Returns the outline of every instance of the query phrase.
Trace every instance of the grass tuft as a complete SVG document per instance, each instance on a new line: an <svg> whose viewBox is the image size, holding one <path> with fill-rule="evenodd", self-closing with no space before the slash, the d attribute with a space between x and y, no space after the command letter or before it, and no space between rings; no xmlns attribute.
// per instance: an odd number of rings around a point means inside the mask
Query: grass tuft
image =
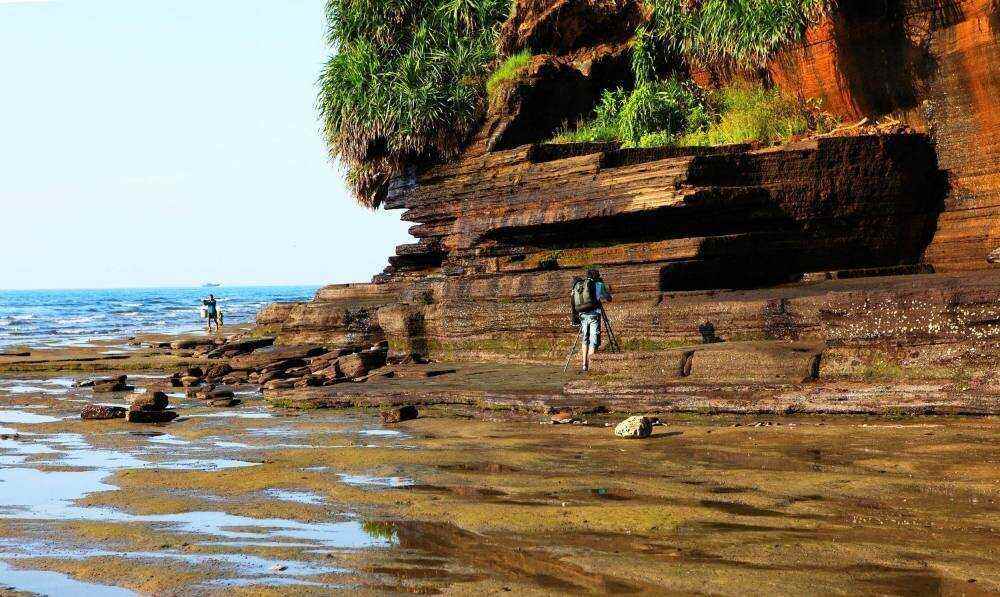
<svg viewBox="0 0 1000 597"><path fill-rule="evenodd" d="M784 94L779 90L756 87L729 86L713 94L710 99L718 116L708 127L696 129L679 139L678 144L684 146L712 146L757 141L766 144L780 143L798 135L827 132L836 126L837 122L834 118L822 112L816 104L806 104Z"/></svg>
<svg viewBox="0 0 1000 597"><path fill-rule="evenodd" d="M532 59L532 54L528 51L522 51L507 58L493 73L489 78L486 85L488 95L494 95L499 87L503 84L516 79L528 66Z"/></svg>
<svg viewBox="0 0 1000 597"><path fill-rule="evenodd" d="M773 54L789 44L799 41L809 25L814 23L831 8L834 0L679 0L646 0L653 16L651 30L669 51L683 56L693 63L703 65L724 63L742 67L759 67L764 65Z"/></svg>

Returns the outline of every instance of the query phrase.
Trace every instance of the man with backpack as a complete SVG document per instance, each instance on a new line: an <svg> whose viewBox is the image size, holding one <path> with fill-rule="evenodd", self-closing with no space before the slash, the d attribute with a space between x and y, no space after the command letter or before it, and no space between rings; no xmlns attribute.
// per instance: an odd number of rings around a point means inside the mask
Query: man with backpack
<svg viewBox="0 0 1000 597"><path fill-rule="evenodd" d="M601 322L603 314L602 302L613 300L610 291L601 278L600 272L596 269L589 269L586 278L575 277L571 293L572 320L574 325L580 325L580 337L583 356L582 371L588 371L591 357L601 342Z"/></svg>

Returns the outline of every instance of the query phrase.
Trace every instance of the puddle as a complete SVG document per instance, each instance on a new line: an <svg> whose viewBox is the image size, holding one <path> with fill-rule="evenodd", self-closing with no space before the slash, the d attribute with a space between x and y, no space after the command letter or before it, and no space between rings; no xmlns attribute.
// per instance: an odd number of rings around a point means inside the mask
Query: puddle
<svg viewBox="0 0 1000 597"><path fill-rule="evenodd" d="M253 466L258 466L260 463L242 461L238 460L219 458L221 459L206 459L202 460L196 459L181 460L154 464L152 468L166 469L171 470L195 470L212 471Z"/></svg>
<svg viewBox="0 0 1000 597"><path fill-rule="evenodd" d="M441 466L442 470L473 473L498 474L507 474L520 472L521 469L500 463L490 462L473 462L471 463L461 463Z"/></svg>
<svg viewBox="0 0 1000 597"><path fill-rule="evenodd" d="M390 477L380 477L364 475L346 474L338 474L340 481L351 486L364 487L377 487L396 488L405 487L413 485L413 481L407 478L394 476Z"/></svg>
<svg viewBox="0 0 1000 597"><path fill-rule="evenodd" d="M405 434L401 431L386 429L364 429L357 432L359 435L376 436L404 436Z"/></svg>
<svg viewBox="0 0 1000 597"><path fill-rule="evenodd" d="M264 419L273 418L272 413L260 412L244 412L226 411L224 412L219 412L196 414L188 415L189 418L223 418L227 417L251 419Z"/></svg>
<svg viewBox="0 0 1000 597"><path fill-rule="evenodd" d="M297 578L271 577L262 577L258 578L222 579L205 584L209 586L243 587L264 586L276 587L283 586L308 586L336 588L329 585L304 580Z"/></svg>
<svg viewBox="0 0 1000 597"><path fill-rule="evenodd" d="M238 442L218 441L212 443L215 446L224 448L243 449L255 449L256 446Z"/></svg>
<svg viewBox="0 0 1000 597"><path fill-rule="evenodd" d="M169 434L161 434L149 438L149 442L174 446L175 445L190 445L191 442L183 440Z"/></svg>
<svg viewBox="0 0 1000 597"><path fill-rule="evenodd" d="M126 589L77 581L67 575L54 572L31 570L16 570L4 562L0 561L0 585L10 586L17 591L22 591L54 597L61 597L74 595L94 597L131 597L139 594Z"/></svg>
<svg viewBox="0 0 1000 597"><path fill-rule="evenodd" d="M275 489L267 489L264 493L269 496L279 500L314 505L320 505L325 503L324 497L318 494L312 492Z"/></svg>
<svg viewBox="0 0 1000 597"><path fill-rule="evenodd" d="M45 415L41 415L19 411L0 410L0 423L11 423L36 424L56 422L60 420L59 418Z"/></svg>

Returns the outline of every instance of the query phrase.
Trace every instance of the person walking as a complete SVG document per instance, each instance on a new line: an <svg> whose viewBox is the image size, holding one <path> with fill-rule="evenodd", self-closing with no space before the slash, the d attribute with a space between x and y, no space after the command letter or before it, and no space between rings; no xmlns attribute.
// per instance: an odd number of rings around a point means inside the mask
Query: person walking
<svg viewBox="0 0 1000 597"><path fill-rule="evenodd" d="M212 330L212 324L214 321L216 328L216 332L220 332L220 315L216 299L211 293L206 299L202 299L202 312L207 321L207 330L210 334Z"/></svg>
<svg viewBox="0 0 1000 597"><path fill-rule="evenodd" d="M613 299L610 290L601 277L599 270L595 269L589 269L586 278L575 277L571 293L572 322L574 326L579 325L582 357L582 371L588 372L591 358L601 342L601 323L603 316L603 302L609 302Z"/></svg>

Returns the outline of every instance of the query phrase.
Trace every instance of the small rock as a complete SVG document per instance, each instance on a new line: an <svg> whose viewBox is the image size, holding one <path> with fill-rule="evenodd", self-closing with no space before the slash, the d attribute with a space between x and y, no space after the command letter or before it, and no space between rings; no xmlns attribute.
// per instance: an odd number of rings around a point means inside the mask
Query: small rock
<svg viewBox="0 0 1000 597"><path fill-rule="evenodd" d="M97 379L90 384L95 393L107 393L125 391L129 391L135 389L127 385L127 375L121 375L117 377Z"/></svg>
<svg viewBox="0 0 1000 597"><path fill-rule="evenodd" d="M172 410L156 411L129 410L126 416L126 421L134 423L143 423L147 424L168 422L173 420L178 416L178 412Z"/></svg>
<svg viewBox="0 0 1000 597"><path fill-rule="evenodd" d="M169 401L167 396L164 392L156 391L140 394L133 394L130 400L130 410L155 411L161 411L167 408Z"/></svg>
<svg viewBox="0 0 1000 597"><path fill-rule="evenodd" d="M200 398L207 398L208 394L217 388L214 384L209 383L204 385L186 388L185 395L189 398L195 399Z"/></svg>
<svg viewBox="0 0 1000 597"><path fill-rule="evenodd" d="M576 419L573 415L571 411L567 410L561 410L554 413L550 416L551 423L556 425L561 424L569 424L573 423Z"/></svg>
<svg viewBox="0 0 1000 597"><path fill-rule="evenodd" d="M214 346L214 340L210 338L188 338L190 339L185 339L174 341L169 344L170 348L177 350L184 349L193 349L205 346Z"/></svg>
<svg viewBox="0 0 1000 597"><path fill-rule="evenodd" d="M418 409L412 405L408 405L388 410L380 411L380 413L383 423L395 423L418 418L419 414Z"/></svg>
<svg viewBox="0 0 1000 597"><path fill-rule="evenodd" d="M289 568L285 565L277 564L271 567L272 572L273 571L285 571Z"/></svg>
<svg viewBox="0 0 1000 597"><path fill-rule="evenodd" d="M195 386L201 383L201 378L193 376L185 375L180 378L181 385L185 387L190 387Z"/></svg>
<svg viewBox="0 0 1000 597"><path fill-rule="evenodd" d="M266 390L287 389L293 388L296 380L288 379L274 379L263 384L263 388Z"/></svg>
<svg viewBox="0 0 1000 597"><path fill-rule="evenodd" d="M83 409L80 417L84 420L105 420L125 418L127 413L127 409L120 406L116 406L96 404L88 404Z"/></svg>
<svg viewBox="0 0 1000 597"><path fill-rule="evenodd" d="M230 399L234 398L234 390L227 388L216 388L209 391L205 394L205 399L209 400L213 400Z"/></svg>
<svg viewBox="0 0 1000 597"><path fill-rule="evenodd" d="M227 375L222 378L223 383L230 385L236 385L246 383L248 382L248 376L247 372L234 372Z"/></svg>
<svg viewBox="0 0 1000 597"><path fill-rule="evenodd" d="M265 384L273 380L277 380L282 379L288 377L284 370L273 370L268 372L260 374L256 383Z"/></svg>
<svg viewBox="0 0 1000 597"><path fill-rule="evenodd" d="M368 369L363 358L360 356L360 352L339 358L337 362L337 367L344 377L351 379L362 377L367 373Z"/></svg>
<svg viewBox="0 0 1000 597"><path fill-rule="evenodd" d="M627 438L645 438L650 436L652 432L652 422L650 418L643 416L633 416L623 421L616 426L614 432L616 436Z"/></svg>
<svg viewBox="0 0 1000 597"><path fill-rule="evenodd" d="M231 397L224 397L222 398L217 398L209 400L209 405L213 407L217 407L222 408L235 406L241 403L241 401Z"/></svg>

